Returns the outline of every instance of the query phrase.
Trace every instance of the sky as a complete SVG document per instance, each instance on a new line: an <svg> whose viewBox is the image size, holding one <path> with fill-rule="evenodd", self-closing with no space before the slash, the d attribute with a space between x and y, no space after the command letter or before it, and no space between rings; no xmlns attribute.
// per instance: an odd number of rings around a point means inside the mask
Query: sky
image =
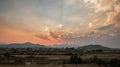
<svg viewBox="0 0 120 67"><path fill-rule="evenodd" d="M106 46L118 48L119 47L120 49L120 0L0 0L0 43L21 43L28 42L41 44L49 46L54 45L60 45L62 44L80 46L91 44L100 44Z"/></svg>

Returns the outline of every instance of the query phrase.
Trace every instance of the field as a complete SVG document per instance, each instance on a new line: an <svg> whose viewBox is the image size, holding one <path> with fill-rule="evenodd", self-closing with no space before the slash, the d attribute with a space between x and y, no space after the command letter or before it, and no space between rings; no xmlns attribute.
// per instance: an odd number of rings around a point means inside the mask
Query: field
<svg viewBox="0 0 120 67"><path fill-rule="evenodd" d="M120 53L118 52L108 51L110 52L100 51L89 51L85 52L80 50L74 49L69 48L71 49L66 48L68 49L54 49L50 50L52 49L44 50L46 49L42 50L41 49L37 50L25 49L20 50L22 49L1 49L0 58L0 67L114 67L112 66L116 67L119 67L120 65Z"/></svg>
<svg viewBox="0 0 120 67"><path fill-rule="evenodd" d="M42 64L36 65L38 64L34 64L30 65L0 65L0 67L101 67L95 64ZM104 66L103 65L103 67L104 67Z"/></svg>
<svg viewBox="0 0 120 67"><path fill-rule="evenodd" d="M99 58L104 59L110 59L114 58L112 59L116 58L120 59L120 54L84 54L80 57L83 59L88 59L92 58L96 56ZM64 59L69 60L70 58L70 56L68 55L33 55L31 56L38 57L45 57L51 59ZM17 57L23 57L21 58L27 57L32 55L13 55Z"/></svg>

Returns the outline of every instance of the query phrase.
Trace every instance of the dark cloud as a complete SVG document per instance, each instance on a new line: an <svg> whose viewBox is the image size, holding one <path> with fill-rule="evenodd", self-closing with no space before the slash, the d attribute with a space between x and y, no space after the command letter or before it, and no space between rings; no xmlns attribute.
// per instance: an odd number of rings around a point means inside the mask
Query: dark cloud
<svg viewBox="0 0 120 67"><path fill-rule="evenodd" d="M55 39L59 38L57 34L54 33L56 32L50 32L50 35L53 36L51 37Z"/></svg>
<svg viewBox="0 0 120 67"><path fill-rule="evenodd" d="M119 13L113 18L116 23L120 23L120 13Z"/></svg>
<svg viewBox="0 0 120 67"><path fill-rule="evenodd" d="M35 36L45 40L50 40L52 39L48 37L53 37L51 38L55 39L59 38L59 34L58 34L55 32L51 32L53 31L47 33L50 35L43 34L35 35Z"/></svg>
<svg viewBox="0 0 120 67"><path fill-rule="evenodd" d="M101 31L104 30L108 30L112 28L113 28L114 24L110 24L110 25L103 26L97 29Z"/></svg>
<svg viewBox="0 0 120 67"><path fill-rule="evenodd" d="M115 4L114 5L113 10L108 12L107 13L107 19L104 26L103 26L97 29L100 31L106 31L108 35L109 34L113 33L118 35L120 33L114 31L120 30L120 2L119 2Z"/></svg>
<svg viewBox="0 0 120 67"><path fill-rule="evenodd" d="M43 34L39 35L35 35L36 37L46 40L51 40L47 37L49 36L41 35Z"/></svg>
<svg viewBox="0 0 120 67"><path fill-rule="evenodd" d="M119 3L114 5L114 7L113 11L111 11L107 13L107 17L109 18L108 22L105 22L109 25L110 24L114 24L115 27L119 25L120 27L120 1Z"/></svg>

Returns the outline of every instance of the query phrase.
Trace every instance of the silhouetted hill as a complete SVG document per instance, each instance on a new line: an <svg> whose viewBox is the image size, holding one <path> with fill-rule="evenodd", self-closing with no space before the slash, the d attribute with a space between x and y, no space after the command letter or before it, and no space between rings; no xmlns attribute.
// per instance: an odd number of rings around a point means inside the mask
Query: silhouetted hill
<svg viewBox="0 0 120 67"><path fill-rule="evenodd" d="M92 50L110 50L114 48L112 48L106 47L101 45L95 44L97 45L90 45L78 47L81 49Z"/></svg>
<svg viewBox="0 0 120 67"><path fill-rule="evenodd" d="M1 48L76 48L88 50L120 50L120 49L111 48L100 45L97 44L93 45L80 46L80 47L73 45L64 44L62 45L63 44L59 45L47 46L46 46L38 44L35 44L28 42L24 43L18 43L6 44L2 44L1 42L0 47Z"/></svg>
<svg viewBox="0 0 120 67"><path fill-rule="evenodd" d="M46 48L48 47L43 45L37 44L35 44L28 42L24 43L18 43L6 44L0 44L0 47L3 48Z"/></svg>

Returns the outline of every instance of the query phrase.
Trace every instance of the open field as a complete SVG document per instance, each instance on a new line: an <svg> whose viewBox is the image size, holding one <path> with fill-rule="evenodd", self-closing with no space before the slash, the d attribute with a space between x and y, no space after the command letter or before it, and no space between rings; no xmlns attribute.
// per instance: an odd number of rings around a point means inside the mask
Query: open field
<svg viewBox="0 0 120 67"><path fill-rule="evenodd" d="M99 58L120 58L120 54L84 54L80 57L84 59L85 58L91 58L95 56L97 56ZM69 59L71 57L68 55L33 55L32 56L39 57L45 57L53 59ZM25 57L30 56L32 55L14 55L14 56L19 57Z"/></svg>
<svg viewBox="0 0 120 67"><path fill-rule="evenodd" d="M30 65L0 65L0 67L105 67L103 66L99 66L95 64L42 64L36 65L38 64L34 64Z"/></svg>
<svg viewBox="0 0 120 67"><path fill-rule="evenodd" d="M42 57L43 57L47 58L47 62L45 61L38 61L40 62L36 61L38 62L34 61L36 62L32 61L27 61L27 63L30 62L30 64L26 64L26 61L25 64L10 64L12 63L8 64L10 63L4 64L0 64L0 67L112 67L110 66L104 66L104 64L100 64L100 65L96 63L95 64L96 60L92 61L94 62L89 62L90 60L91 59L95 57L100 58L106 61L107 58L107 60L114 59L115 58L120 59L120 54L84 54L80 56L81 58L81 59L85 62L81 64L80 62L80 64L76 64L72 63L72 64L68 62L69 61L70 61L71 56L69 55L12 55L16 57L23 58L30 57L31 56L39 58L38 59ZM64 63L64 61L67 61L67 62ZM87 63L86 61L87 58ZM33 60L32 58L31 60ZM64 60L61 60L62 59Z"/></svg>
<svg viewBox="0 0 120 67"><path fill-rule="evenodd" d="M85 55L81 56L81 58L91 58L95 56L97 56L99 58L120 58L120 54L83 54Z"/></svg>
<svg viewBox="0 0 120 67"><path fill-rule="evenodd" d="M85 52L80 50L71 48L61 49L57 48L53 49L54 48L48 49L36 49L38 50L32 49L21 49L23 48L18 49L4 48L5 49L1 49L0 54L0 67L114 67L112 66L117 67L119 67L120 65L120 53L115 51L111 51L111 50L106 52L106 51L96 50L92 50L90 51L91 50L86 51L85 49Z"/></svg>

